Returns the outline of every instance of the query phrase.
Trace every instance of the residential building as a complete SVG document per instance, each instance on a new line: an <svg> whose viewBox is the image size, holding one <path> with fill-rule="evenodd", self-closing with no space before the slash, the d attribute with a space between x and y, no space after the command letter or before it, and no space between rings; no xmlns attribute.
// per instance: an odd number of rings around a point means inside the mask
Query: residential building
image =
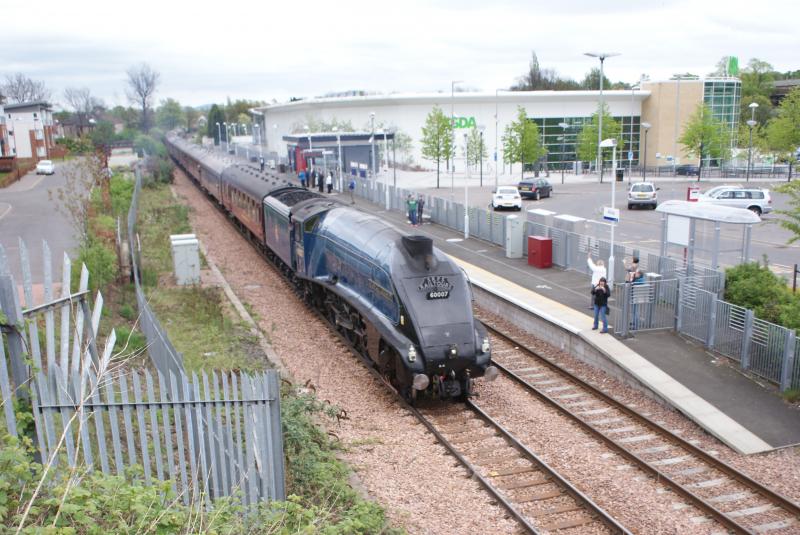
<svg viewBox="0 0 800 535"><path fill-rule="evenodd" d="M50 152L54 145L53 119L51 106L46 102L42 101L13 104L6 104L3 111L12 155L22 158L32 158L38 160L50 158Z"/></svg>

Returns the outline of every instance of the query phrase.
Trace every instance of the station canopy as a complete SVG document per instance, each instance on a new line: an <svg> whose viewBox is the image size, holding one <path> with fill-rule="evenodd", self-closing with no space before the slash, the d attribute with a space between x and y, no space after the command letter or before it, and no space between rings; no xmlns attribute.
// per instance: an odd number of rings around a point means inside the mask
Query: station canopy
<svg viewBox="0 0 800 535"><path fill-rule="evenodd" d="M701 201L694 202L675 200L670 200L659 204L656 211L668 214L701 220L718 222L728 224L750 224L759 223L761 220L759 216L750 210L742 208L738 208L718 205Z"/></svg>

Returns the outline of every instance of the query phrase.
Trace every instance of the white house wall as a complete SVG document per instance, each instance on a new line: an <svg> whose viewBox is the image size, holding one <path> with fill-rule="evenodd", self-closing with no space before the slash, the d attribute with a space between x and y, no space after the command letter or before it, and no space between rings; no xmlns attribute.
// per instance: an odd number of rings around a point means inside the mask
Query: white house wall
<svg viewBox="0 0 800 535"><path fill-rule="evenodd" d="M267 147L282 155L286 154L286 144L281 140L284 135L292 134L293 125L307 123L310 117L318 121L349 121L356 130L369 132L370 112L375 112L376 131L379 124L396 127L413 139L412 155L415 162L431 168L432 164L422 159L421 152L422 127L428 114L435 104L441 107L446 116L450 114L451 97L445 94L414 96L381 96L314 99L262 107L265 117ZM475 117L476 125L483 125L487 152L491 160L496 137L498 145L502 146L502 135L507 124L516 118L518 105L522 106L529 118L588 117L597 111L598 92L578 91L570 92L502 93L496 105L495 95L464 93L456 94L453 105L453 114L457 117ZM612 116L641 115L642 102L650 93L646 91L636 91L631 99L631 91L610 91L604 93L604 99ZM495 108L497 104L498 124L495 130ZM502 162L502 147L498 151L498 160Z"/></svg>

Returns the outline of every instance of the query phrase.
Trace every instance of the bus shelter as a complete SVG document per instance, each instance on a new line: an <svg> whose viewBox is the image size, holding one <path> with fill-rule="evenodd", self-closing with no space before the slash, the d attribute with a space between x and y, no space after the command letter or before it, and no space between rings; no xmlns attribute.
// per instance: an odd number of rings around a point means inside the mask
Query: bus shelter
<svg viewBox="0 0 800 535"><path fill-rule="evenodd" d="M683 248L684 256L687 266L693 266L699 254L703 255L712 269L718 269L721 254L730 253L737 253L741 262L748 262L750 253L752 226L761 221L760 217L750 210L719 205L703 202L671 200L659 204L656 210L661 213L661 256L667 258L672 248L677 247Z"/></svg>

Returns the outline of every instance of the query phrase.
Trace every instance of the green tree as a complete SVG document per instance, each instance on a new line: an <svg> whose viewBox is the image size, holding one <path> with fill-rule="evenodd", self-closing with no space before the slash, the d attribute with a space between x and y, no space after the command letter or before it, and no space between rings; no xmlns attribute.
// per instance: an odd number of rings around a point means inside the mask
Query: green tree
<svg viewBox="0 0 800 535"><path fill-rule="evenodd" d="M781 216L778 224L795 234L786 242L790 244L800 240L800 182L795 181L783 185L777 188L776 191L789 195L789 199L788 204L790 208L774 210Z"/></svg>
<svg viewBox="0 0 800 535"><path fill-rule="evenodd" d="M422 128L422 158L436 162L437 178L436 187L440 188L440 165L442 161L449 160L453 155L453 128L450 119L445 115L440 107L435 106L427 116L425 124Z"/></svg>
<svg viewBox="0 0 800 535"><path fill-rule="evenodd" d="M800 88L795 88L784 98L777 110L777 116L768 123L767 130L767 138L770 148L781 154L781 159L789 163L789 180L791 180L792 172L792 167L797 161L797 153L800 148Z"/></svg>
<svg viewBox="0 0 800 535"><path fill-rule="evenodd" d="M599 117L599 113L595 112L592 116L589 122L584 124L577 136L577 155L579 160L591 162L597 161ZM625 148L625 141L622 135L622 127L619 122L614 119L608 111L608 107L603 103L602 126L602 139L617 139L618 145L617 144L618 157L621 157L622 152ZM611 153L612 149L604 149L603 156L604 160L612 157Z"/></svg>
<svg viewBox="0 0 800 535"><path fill-rule="evenodd" d="M517 79L516 83L509 89L513 91L552 90L573 90L580 89L580 84L569 78L563 78L553 69L548 68L540 69L538 58L535 52L532 52L531 60L529 64L528 71Z"/></svg>
<svg viewBox="0 0 800 535"><path fill-rule="evenodd" d="M185 106L183 110L186 118L186 126L190 131L195 129L197 125L197 121L201 115L199 111L193 107L189 106Z"/></svg>
<svg viewBox="0 0 800 535"><path fill-rule="evenodd" d="M468 165L475 166L481 161L481 158L485 159L487 155L486 143L478 129L473 127L468 133L466 148L467 150L467 161Z"/></svg>
<svg viewBox="0 0 800 535"><path fill-rule="evenodd" d="M89 135L89 137L95 147L102 147L110 145L116 138L114 127L114 124L109 121L102 120L97 122Z"/></svg>
<svg viewBox="0 0 800 535"><path fill-rule="evenodd" d="M726 159L730 156L731 133L729 127L714 117L709 107L701 102L686 124L682 134L678 141L683 146L691 157L698 157L700 161L700 170L702 170L703 158ZM698 173L698 181L701 179Z"/></svg>
<svg viewBox="0 0 800 535"><path fill-rule="evenodd" d="M600 69L596 67L590 70L585 76L580 85L582 89L589 90L595 90L599 89L600 77ZM603 85L605 89L609 89L612 85L609 79L603 75Z"/></svg>
<svg viewBox="0 0 800 535"><path fill-rule="evenodd" d="M543 145L537 124L528 119L525 109L518 105L517 118L506 126L502 139L505 162L511 164L519 162L521 166L521 176L523 176L525 163L532 163L543 157L547 152Z"/></svg>
<svg viewBox="0 0 800 535"><path fill-rule="evenodd" d="M223 125L225 118L223 111L215 104L213 104L208 113L207 126L207 134L209 137L213 137L215 145L219 145L221 141L220 137L221 135L222 140L226 140L226 131ZM221 125L218 128L217 124Z"/></svg>
<svg viewBox="0 0 800 535"><path fill-rule="evenodd" d="M394 137L394 147L401 163L405 165L411 165L413 162L412 150L413 152L413 141L411 136L402 131L396 130Z"/></svg>
<svg viewBox="0 0 800 535"><path fill-rule="evenodd" d="M770 98L775 80L774 69L770 63L752 57L748 62L747 67L743 69L740 75L741 82L740 117L745 121L751 118L750 104L755 102L759 105L755 113L755 120L764 125L771 116L773 108Z"/></svg>
<svg viewBox="0 0 800 535"><path fill-rule="evenodd" d="M161 101L161 105L156 109L156 124L161 128L167 131L186 126L186 115L179 102L172 98L168 98Z"/></svg>

